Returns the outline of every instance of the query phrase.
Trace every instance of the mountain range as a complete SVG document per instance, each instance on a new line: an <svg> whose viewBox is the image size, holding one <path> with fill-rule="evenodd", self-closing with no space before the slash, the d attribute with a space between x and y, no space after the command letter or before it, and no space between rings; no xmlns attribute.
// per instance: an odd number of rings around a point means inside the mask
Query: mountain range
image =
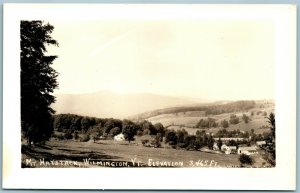
<svg viewBox="0 0 300 193"><path fill-rule="evenodd" d="M134 115L153 110L171 107L177 107L196 104L202 102L204 102L199 99L188 98L182 97L177 97L161 95L147 93L135 94L121 94L109 91L99 91L99 92L83 94L55 94L56 102L51 106L56 112L57 114L64 113L68 113L81 115L98 117L105 118L127 118Z"/></svg>

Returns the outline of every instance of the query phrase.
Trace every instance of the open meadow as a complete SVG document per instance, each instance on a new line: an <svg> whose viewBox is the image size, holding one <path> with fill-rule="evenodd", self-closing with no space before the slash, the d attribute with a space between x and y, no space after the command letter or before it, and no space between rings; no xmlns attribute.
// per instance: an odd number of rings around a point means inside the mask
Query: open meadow
<svg viewBox="0 0 300 193"><path fill-rule="evenodd" d="M22 167L82 167L86 168L93 167L241 167L238 159L239 155L235 154L225 156L221 153L215 153L181 150L169 148L152 148L141 146L143 145L138 140L130 143L124 141L122 142L118 142L111 140L98 141L94 143L93 141L85 142L78 142L69 140L63 141L48 141L45 145L32 147L22 146ZM254 163L251 167L261 167L264 161L259 154L258 156L254 156ZM90 159L87 163L86 159Z"/></svg>

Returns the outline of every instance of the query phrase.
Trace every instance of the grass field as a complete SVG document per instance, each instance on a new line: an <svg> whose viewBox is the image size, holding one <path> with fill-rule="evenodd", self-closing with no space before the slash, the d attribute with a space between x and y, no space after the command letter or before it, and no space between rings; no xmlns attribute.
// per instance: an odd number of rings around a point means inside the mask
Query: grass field
<svg viewBox="0 0 300 193"><path fill-rule="evenodd" d="M78 142L69 140L71 141L48 141L45 145L32 147L22 146L22 167L104 167L102 166L111 167L113 162L115 167L156 167L154 166L163 167L211 167L239 167L240 164L238 159L239 155L227 155L220 153L211 153L196 151L179 150L168 148L153 148L145 147L137 140L129 144L127 141L119 142L111 140L107 140L99 141L95 143L91 142ZM254 157L255 162L253 167L261 167L264 161L259 154ZM87 164L83 161L88 158L102 164Z"/></svg>
<svg viewBox="0 0 300 193"><path fill-rule="evenodd" d="M193 113L187 112L185 113L169 114L165 114L149 118L148 120L154 124L159 122L169 129L173 129L176 130L180 129L184 129L190 134L195 134L198 128L195 128L196 124L198 123L200 119L205 119L209 117L216 119L219 123L223 120L229 120L231 113L226 113L218 115L205 116L203 113ZM261 134L270 130L263 127L268 125L267 120L265 116L261 114L257 115L255 112L253 116L251 116L251 112L247 111L249 112L245 112L233 113L242 118L243 113L249 116L251 120L248 124L244 123L240 118L240 123L234 125L230 124L228 128L225 128L229 131L240 129L238 130L242 131L246 131L250 132L253 128L256 134ZM206 129L207 132L216 133L218 130L223 129L220 125L219 127ZM258 109L254 109L253 112L263 111L268 113L272 112L272 109L264 109L262 110Z"/></svg>

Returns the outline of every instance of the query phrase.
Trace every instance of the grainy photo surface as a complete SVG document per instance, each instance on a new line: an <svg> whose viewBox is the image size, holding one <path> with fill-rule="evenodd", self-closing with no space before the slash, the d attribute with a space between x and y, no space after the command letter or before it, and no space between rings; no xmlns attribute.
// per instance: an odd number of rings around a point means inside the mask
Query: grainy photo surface
<svg viewBox="0 0 300 193"><path fill-rule="evenodd" d="M286 4L232 4L228 5L204 4L5 4L3 16L3 160L2 186L6 189L46 189L157 190L296 190L296 122L297 6ZM216 181L219 175L223 177Z"/></svg>
<svg viewBox="0 0 300 193"><path fill-rule="evenodd" d="M275 75L274 26L272 22L263 20L229 19L204 20L200 19L162 19L158 20L144 19L100 19L96 20L20 20L21 131L22 168L117 167L178 167L267 168L276 166L275 113Z"/></svg>

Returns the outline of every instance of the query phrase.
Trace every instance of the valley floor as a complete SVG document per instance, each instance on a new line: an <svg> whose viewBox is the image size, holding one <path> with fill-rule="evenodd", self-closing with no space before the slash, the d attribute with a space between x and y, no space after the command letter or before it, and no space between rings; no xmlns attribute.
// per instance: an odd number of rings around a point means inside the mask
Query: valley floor
<svg viewBox="0 0 300 193"><path fill-rule="evenodd" d="M213 153L196 151L191 151L166 148L153 148L145 147L138 141L134 141L130 143L124 141L102 140L98 141L80 142L69 140L63 141L48 141L45 145L30 147L22 144L22 167L82 167L86 168L93 167L240 167L239 155L235 154L227 155L217 152ZM265 167L266 165L260 154L252 157L255 159L252 167Z"/></svg>

